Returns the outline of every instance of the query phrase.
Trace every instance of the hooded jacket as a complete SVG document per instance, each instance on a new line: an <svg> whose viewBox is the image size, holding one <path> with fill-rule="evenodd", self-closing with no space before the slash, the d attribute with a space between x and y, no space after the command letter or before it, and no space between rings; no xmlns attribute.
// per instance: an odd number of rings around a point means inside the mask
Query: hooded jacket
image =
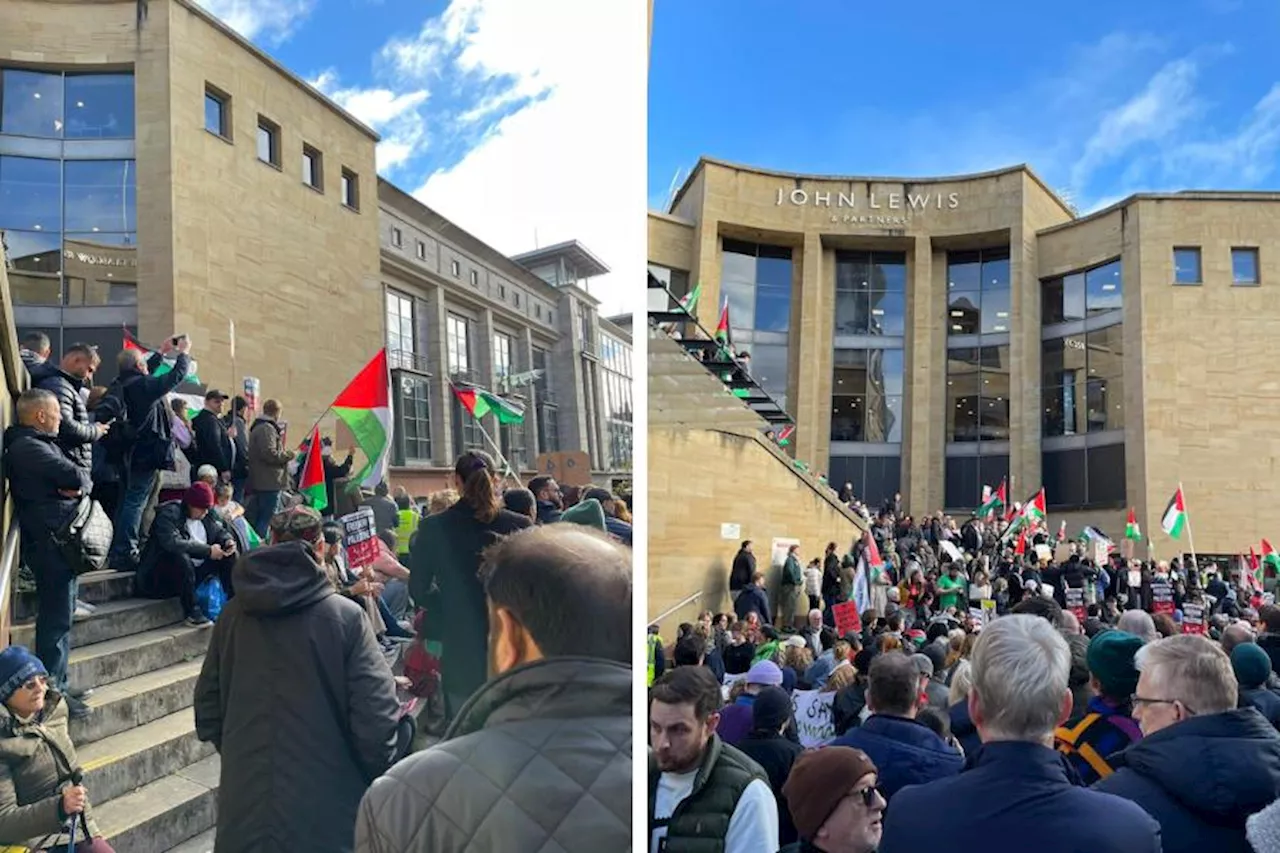
<svg viewBox="0 0 1280 853"><path fill-rule="evenodd" d="M356 830L356 849L362 853L459 853L469 850L504 853L535 851L619 851L630 849L632 788L631 667L608 660L564 657L547 659L517 667L488 682L465 704L440 744L403 760L372 786L362 802Z"/></svg>
<svg viewBox="0 0 1280 853"><path fill-rule="evenodd" d="M276 421L259 417L251 428L247 451L247 456L250 490L257 492L268 492L288 489L290 485L289 462L295 457L292 452L284 448L281 428Z"/></svg>
<svg viewBox="0 0 1280 853"><path fill-rule="evenodd" d="M1164 853L1211 851L1218 853L1249 853L1245 820L1280 797L1280 735L1253 707L1189 718L1152 734L1111 758L1117 772L1093 786L1096 790L1121 796L1137 803L1161 824Z"/></svg>
<svg viewBox="0 0 1280 853"><path fill-rule="evenodd" d="M227 604L215 626L194 695L196 732L201 741L212 742L222 756L216 850L220 853L265 853L289 849L351 851L358 804L369 784L389 767L395 757L399 708L392 675L361 607L334 592L307 543L290 542L251 551L237 562L232 576L236 595Z"/></svg>

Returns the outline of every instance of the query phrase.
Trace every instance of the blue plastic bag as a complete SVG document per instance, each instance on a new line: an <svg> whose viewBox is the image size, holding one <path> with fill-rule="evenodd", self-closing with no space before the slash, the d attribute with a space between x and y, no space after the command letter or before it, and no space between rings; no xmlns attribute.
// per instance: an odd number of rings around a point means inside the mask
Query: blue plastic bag
<svg viewBox="0 0 1280 853"><path fill-rule="evenodd" d="M227 600L226 594L221 585L219 578L215 575L211 575L202 582L195 590L195 597L197 604L205 615L211 620L216 622Z"/></svg>

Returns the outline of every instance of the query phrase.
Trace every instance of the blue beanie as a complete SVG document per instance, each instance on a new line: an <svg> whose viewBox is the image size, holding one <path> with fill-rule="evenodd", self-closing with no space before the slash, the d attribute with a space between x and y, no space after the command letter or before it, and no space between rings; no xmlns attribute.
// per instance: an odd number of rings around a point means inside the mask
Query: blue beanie
<svg viewBox="0 0 1280 853"><path fill-rule="evenodd" d="M1266 651L1255 643L1245 642L1234 647L1230 655L1232 666L1240 686L1245 689L1254 689L1265 683L1271 671L1271 661Z"/></svg>
<svg viewBox="0 0 1280 853"><path fill-rule="evenodd" d="M0 702L7 702L20 687L34 675L48 675L45 665L24 646L11 646L0 652Z"/></svg>

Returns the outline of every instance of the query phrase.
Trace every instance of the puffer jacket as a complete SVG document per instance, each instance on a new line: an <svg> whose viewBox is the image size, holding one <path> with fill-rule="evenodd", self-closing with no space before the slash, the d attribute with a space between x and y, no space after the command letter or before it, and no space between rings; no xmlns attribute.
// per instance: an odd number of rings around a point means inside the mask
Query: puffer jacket
<svg viewBox="0 0 1280 853"><path fill-rule="evenodd" d="M69 784L70 771L79 765L68 731L68 708L58 691L50 690L47 695L45 709L38 719L28 722L19 721L4 705L0 705L0 764L4 768L0 780L0 847L12 845L34 850L42 850L69 843L64 831L66 822L61 812L61 790ZM93 818L91 805L86 804L84 823L79 825L78 836L80 840L87 824L90 838L102 836Z"/></svg>
<svg viewBox="0 0 1280 853"><path fill-rule="evenodd" d="M965 760L961 755L932 731L915 720L873 713L863 724L833 741L832 745L853 747L866 752L880 771L879 783L885 798L891 803L895 794L905 786L923 784L958 774L964 768Z"/></svg>
<svg viewBox="0 0 1280 853"><path fill-rule="evenodd" d="M258 418L251 428L247 451L249 486L252 491L280 491L290 488L288 465L296 454L284 448L281 429L276 422L265 418Z"/></svg>
<svg viewBox="0 0 1280 853"><path fill-rule="evenodd" d="M466 703L440 745L406 758L373 784L362 801L356 828L356 850L362 853L460 853L466 849L494 853L531 853L535 851L603 851L617 853L631 848L632 756L631 667L599 658L551 658L518 667L491 680Z"/></svg>
<svg viewBox="0 0 1280 853"><path fill-rule="evenodd" d="M67 455L82 468L91 469L93 462L93 445L99 437L96 425L88 415L85 397L80 393L84 386L83 381L52 365L39 381L38 387L54 394L61 410L61 422L58 436L60 445L67 451Z"/></svg>
<svg viewBox="0 0 1280 853"><path fill-rule="evenodd" d="M72 461L58 444L56 435L25 426L10 426L4 432L4 472L8 479L21 527L32 541L43 538L47 533L58 531L73 518L80 501L79 497L66 497L59 492L77 490L87 494L93 489L89 469L81 467Z"/></svg>

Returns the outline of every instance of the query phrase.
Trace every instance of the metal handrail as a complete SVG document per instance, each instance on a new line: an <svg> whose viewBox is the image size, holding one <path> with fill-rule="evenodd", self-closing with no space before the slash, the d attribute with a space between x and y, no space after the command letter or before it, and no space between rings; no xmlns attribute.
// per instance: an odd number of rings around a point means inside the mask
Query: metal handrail
<svg viewBox="0 0 1280 853"><path fill-rule="evenodd" d="M0 607L4 608L0 616L0 623L7 628L10 621L10 610L12 599L12 584L19 561L19 526L16 518L12 518L9 522L0 556ZM0 649L7 648L10 642L7 629L0 637Z"/></svg>
<svg viewBox="0 0 1280 853"><path fill-rule="evenodd" d="M649 624L657 624L672 614L698 599L703 595L703 591L700 590L689 596L676 605L665 611L656 618L649 620Z"/></svg>

